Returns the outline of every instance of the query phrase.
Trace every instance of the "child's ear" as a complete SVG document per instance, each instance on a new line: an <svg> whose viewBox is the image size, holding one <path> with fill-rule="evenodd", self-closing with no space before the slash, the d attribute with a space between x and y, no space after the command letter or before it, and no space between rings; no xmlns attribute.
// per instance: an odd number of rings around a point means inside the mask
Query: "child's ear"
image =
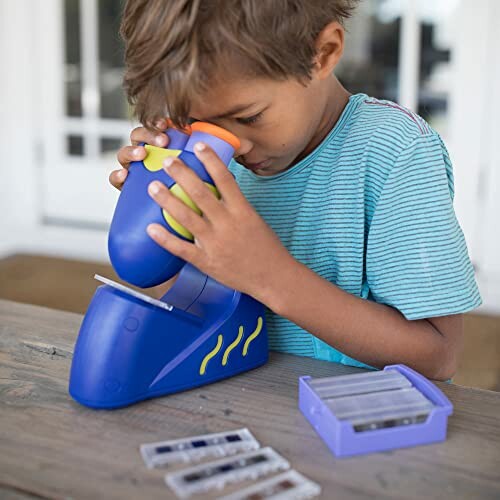
<svg viewBox="0 0 500 500"><path fill-rule="evenodd" d="M331 74L343 55L345 31L342 25L338 22L334 21L324 27L317 37L315 43L316 55L314 59L314 65L313 72L318 79L323 79L331 75Z"/></svg>

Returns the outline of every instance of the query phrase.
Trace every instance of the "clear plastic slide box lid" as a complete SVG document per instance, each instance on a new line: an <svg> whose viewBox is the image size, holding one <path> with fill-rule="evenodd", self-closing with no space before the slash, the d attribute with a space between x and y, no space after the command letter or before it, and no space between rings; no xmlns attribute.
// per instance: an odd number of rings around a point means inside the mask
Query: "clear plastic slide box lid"
<svg viewBox="0 0 500 500"><path fill-rule="evenodd" d="M452 405L440 389L427 379L405 365L390 365L379 371L323 378L299 377L299 408L316 431L336 456L341 457L419 445L442 441L446 439L447 420L453 409Z"/></svg>

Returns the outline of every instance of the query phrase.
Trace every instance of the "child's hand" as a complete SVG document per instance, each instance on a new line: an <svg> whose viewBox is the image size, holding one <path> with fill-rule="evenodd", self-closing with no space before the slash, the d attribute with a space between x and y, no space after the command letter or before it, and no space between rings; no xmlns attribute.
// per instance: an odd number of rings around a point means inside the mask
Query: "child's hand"
<svg viewBox="0 0 500 500"><path fill-rule="evenodd" d="M206 145L201 151L196 144L195 154L203 164L217 187L221 198L216 198L202 180L178 158L167 158L164 162L168 173L202 211L202 215L198 215L175 196L159 181L151 182L148 191L151 197L175 219L195 236L194 244L187 242L174 235L158 224L149 224L147 233L161 246L177 256L191 263L203 272L227 286L248 294L266 304L270 304L278 293L277 286L284 269L290 269L296 262L279 240L277 236L243 196L234 178L212 149Z"/></svg>
<svg viewBox="0 0 500 500"><path fill-rule="evenodd" d="M118 161L123 168L112 172L109 177L109 182L120 191L127 176L130 162L143 160L146 156L146 151L144 147L137 145L142 142L161 147L167 147L169 140L165 133L155 133L143 127L138 127L132 131L130 136L132 145L123 147L118 151L117 156ZM158 122L157 126L163 130L167 128L166 120Z"/></svg>

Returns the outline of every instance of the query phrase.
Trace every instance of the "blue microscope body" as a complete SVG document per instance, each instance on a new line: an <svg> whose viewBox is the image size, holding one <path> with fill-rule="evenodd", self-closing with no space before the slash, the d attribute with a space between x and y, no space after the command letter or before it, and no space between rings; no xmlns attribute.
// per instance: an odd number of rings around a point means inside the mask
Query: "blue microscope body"
<svg viewBox="0 0 500 500"><path fill-rule="evenodd" d="M107 284L98 287L83 320L75 347L71 370L69 388L70 395L81 404L95 408L118 408L146 399L189 389L229 377L264 364L268 358L268 344L263 305L251 297L223 285L159 246L146 233L147 226L154 222L161 224L174 234L188 241L193 237L177 224L148 196L147 187L154 180L159 180L175 193L176 183L162 168L162 159L167 156L178 156L216 191L212 180L193 152L194 143L201 141L210 144L227 166L236 148L233 141L227 142L228 133L210 124L193 124L191 135L172 128L167 129L170 140L168 149L146 146L149 158L132 164L118 201L109 232L108 247L111 263L121 279L142 288L158 285L180 273L173 286L159 301L106 279Z"/></svg>

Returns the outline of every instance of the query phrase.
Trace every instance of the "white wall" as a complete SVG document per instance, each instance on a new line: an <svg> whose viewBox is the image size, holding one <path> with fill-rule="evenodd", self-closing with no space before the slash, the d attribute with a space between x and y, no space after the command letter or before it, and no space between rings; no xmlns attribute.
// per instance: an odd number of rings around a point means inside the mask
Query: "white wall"
<svg viewBox="0 0 500 500"><path fill-rule="evenodd" d="M456 186L455 205L457 215L465 234L470 254L477 270L477 278L484 303L483 312L500 313L500 228L498 221L500 208L499 188L500 184L500 97L498 91L500 87L500 2L496 0L461 0L453 35L457 43L452 54L454 68L450 104L450 151L453 160Z"/></svg>
<svg viewBox="0 0 500 500"><path fill-rule="evenodd" d="M9 68L9 72L2 70L0 101L1 118L0 123L0 135L2 142L2 159L0 165L1 180L0 187L0 211L3 215L0 219L0 252L4 253L21 244L35 225L38 219L40 201L35 189L37 172L36 165L35 148L31 142L36 124L35 103L33 92L33 83L36 77L33 65L32 49L34 45L31 30L24 31L18 28L25 24L25 20L29 15L29 0L20 0L16 2L0 2L0 48L3 68Z"/></svg>
<svg viewBox="0 0 500 500"><path fill-rule="evenodd" d="M39 124L45 123L41 112L43 108L43 90L51 78L50 69L40 63L40 37L56 20L50 18L44 19L51 12L50 5L58 0L17 0L12 2L0 1L0 56L4 68L11 68L8 72L2 71L0 95L0 136L3 144L0 168L0 257L16 252L39 253L93 260L107 261L107 236L105 232L71 227L44 225L42 219L43 193L42 188L42 170L44 166L44 132ZM78 179L67 178L67 190L78 190Z"/></svg>

